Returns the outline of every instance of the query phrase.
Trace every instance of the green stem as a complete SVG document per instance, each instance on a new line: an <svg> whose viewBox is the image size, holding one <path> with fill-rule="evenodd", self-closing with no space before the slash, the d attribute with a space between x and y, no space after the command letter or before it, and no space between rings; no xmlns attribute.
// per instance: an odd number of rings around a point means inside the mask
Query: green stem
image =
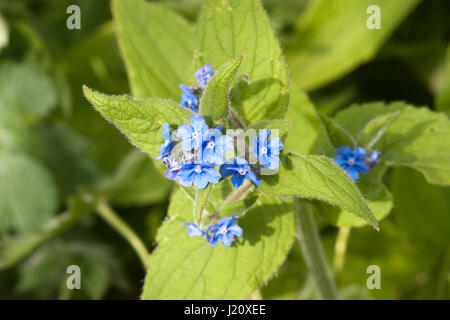
<svg viewBox="0 0 450 320"><path fill-rule="evenodd" d="M112 227L120 234L125 238L134 249L138 255L141 261L145 268L147 267L147 263L149 254L145 246L141 240L136 234L110 207L104 200L100 200L97 207L97 211L100 216Z"/></svg>
<svg viewBox="0 0 450 320"><path fill-rule="evenodd" d="M336 240L334 251L334 260L333 264L336 271L338 273L342 272L344 266L345 260L346 250L351 228L349 227L340 227L338 233Z"/></svg>
<svg viewBox="0 0 450 320"><path fill-rule="evenodd" d="M200 226L205 208L208 203L208 200L210 195L212 191L212 184L210 184L204 189L196 190L194 205L193 209L194 221L196 222L197 226Z"/></svg>
<svg viewBox="0 0 450 320"><path fill-rule="evenodd" d="M319 235L318 228L315 221L310 203L296 198L295 200L297 211L297 234L302 252L304 258L317 292L319 299L334 300L338 299L338 294L336 285L333 278L325 256L324 250Z"/></svg>

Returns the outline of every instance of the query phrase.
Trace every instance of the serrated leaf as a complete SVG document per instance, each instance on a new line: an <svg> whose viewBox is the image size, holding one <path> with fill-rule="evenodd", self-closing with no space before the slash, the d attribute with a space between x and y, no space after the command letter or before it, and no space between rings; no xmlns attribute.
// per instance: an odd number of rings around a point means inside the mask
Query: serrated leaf
<svg viewBox="0 0 450 320"><path fill-rule="evenodd" d="M167 123L178 126L184 123L188 123L191 112L171 101L153 98L143 100L135 99L127 95L119 96L111 96L100 93L85 87L83 89L86 97L105 118L110 121L123 133L127 136L130 142L153 157L159 155L160 151L160 145L164 140L161 135L161 128L162 124Z"/></svg>
<svg viewBox="0 0 450 320"><path fill-rule="evenodd" d="M416 108L399 102L386 105L379 103L374 103L351 107L337 114L335 121L352 133L356 137L371 119L389 113L400 111L399 115L395 118L379 141L374 145L374 149L383 153L381 160L388 166L409 166L421 172L431 184L450 185L450 121L445 114L435 113L425 108Z"/></svg>
<svg viewBox="0 0 450 320"><path fill-rule="evenodd" d="M278 137L280 137L280 139L285 139L288 133L293 127L293 125L291 121L287 120L263 120L258 122L257 122L249 126L248 125L248 129L255 129L256 131L264 129L270 129L272 132L271 137L274 137L273 131L278 129Z"/></svg>
<svg viewBox="0 0 450 320"><path fill-rule="evenodd" d="M198 69L208 62L215 68L241 54L247 55L240 68L240 72L247 74L250 80L250 84L241 82L231 92L233 107L236 107L248 123L253 123L263 119L275 119L284 117L288 104L288 85L286 68L280 47L271 28L270 23L259 0L230 0L226 1L218 0L205 0L202 6L195 35L194 65L193 70Z"/></svg>
<svg viewBox="0 0 450 320"><path fill-rule="evenodd" d="M300 18L295 38L299 41L291 46L291 50L288 50L287 57L294 82L304 89L311 90L324 85L336 79L372 58L384 42L402 21L415 7L419 2L419 0L406 1L402 0L349 0L337 1L318 0L309 2L309 6ZM366 10L373 4L379 7L380 11L381 29L369 29L366 22L373 13L367 15Z"/></svg>
<svg viewBox="0 0 450 320"><path fill-rule="evenodd" d="M113 13L116 24L120 47L126 64L133 95L140 98L153 97L161 97L175 99L179 99L181 93L178 87L186 77L192 57L192 49L193 27L177 14L160 5L139 0L114 0L112 4Z"/></svg>
<svg viewBox="0 0 450 320"><path fill-rule="evenodd" d="M371 150L372 148L379 140L386 131L394 119L399 115L399 110L398 112L385 114L375 118L368 123L367 123L365 127L358 136L357 142L358 141L357 145L367 150Z"/></svg>
<svg viewBox="0 0 450 320"><path fill-rule="evenodd" d="M393 199L391 194L382 182L381 180L386 171L386 167L380 164L367 174L361 176L357 183L360 190L369 207L374 214L377 220L380 221L386 217L391 212L393 205ZM357 217L346 211L336 207L332 207L321 202L319 205L321 215L322 213L327 220L327 221L337 226L344 226L353 227L365 225L365 222Z"/></svg>
<svg viewBox="0 0 450 320"><path fill-rule="evenodd" d="M277 175L273 175L261 176L263 183L259 188L263 193L281 196L289 196L320 200L339 207L344 210L347 211L365 221L375 228L378 228L377 220L354 182L348 176L344 170L335 164L333 160L325 156L306 155L294 154L292 153L282 158L282 162Z"/></svg>
<svg viewBox="0 0 450 320"><path fill-rule="evenodd" d="M244 56L242 55L223 65L214 73L213 77L209 80L200 100L199 105L200 114L205 118L205 120L211 124L223 119L228 115L229 101L229 93L237 71L242 62Z"/></svg>
<svg viewBox="0 0 450 320"><path fill-rule="evenodd" d="M34 229L41 226L50 219L55 212L58 204L58 191L52 174L40 163L34 159L22 154L0 153L0 230L5 230L12 229L16 231L26 231Z"/></svg>
<svg viewBox="0 0 450 320"><path fill-rule="evenodd" d="M318 112L319 117L324 127L328 137L331 143L335 148L339 148L344 146L348 146L353 149L356 145L355 141L347 131L336 123L331 119L324 114L320 112Z"/></svg>
<svg viewBox="0 0 450 320"><path fill-rule="evenodd" d="M149 259L149 268L146 277L142 299L245 299L273 275L285 258L293 242L295 234L295 221L293 202L281 200L268 196L262 196L243 217L238 219L238 224L244 231L244 237L240 238L230 247L225 247L220 244L215 248L208 244L204 238L198 237L189 238L183 222L192 220L192 201L183 193L179 191L174 194L169 210L169 217L158 232L158 246ZM222 192L221 188L215 188L214 192L218 197Z"/></svg>

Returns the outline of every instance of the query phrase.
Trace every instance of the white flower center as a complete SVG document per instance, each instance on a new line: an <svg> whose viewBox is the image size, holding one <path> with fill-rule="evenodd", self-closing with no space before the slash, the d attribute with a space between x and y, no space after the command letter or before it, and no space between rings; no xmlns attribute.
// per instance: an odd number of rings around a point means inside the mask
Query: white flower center
<svg viewBox="0 0 450 320"><path fill-rule="evenodd" d="M195 139L199 138L198 137L198 133L194 131L192 134L192 137Z"/></svg>
<svg viewBox="0 0 450 320"><path fill-rule="evenodd" d="M199 165L197 165L195 171L197 173L201 173L202 171L201 166Z"/></svg>
<svg viewBox="0 0 450 320"><path fill-rule="evenodd" d="M356 162L354 158L352 157L353 158L349 158L347 162L350 166L354 166Z"/></svg>
<svg viewBox="0 0 450 320"><path fill-rule="evenodd" d="M247 172L245 168L240 168L238 171L240 175L245 175Z"/></svg>
<svg viewBox="0 0 450 320"><path fill-rule="evenodd" d="M261 150L261 154L267 154L267 147L262 147Z"/></svg>
<svg viewBox="0 0 450 320"><path fill-rule="evenodd" d="M227 234L227 228L224 226L223 226L219 229L219 233L224 235Z"/></svg>
<svg viewBox="0 0 450 320"><path fill-rule="evenodd" d="M207 148L214 148L215 147L215 143L212 141L211 141L207 144Z"/></svg>

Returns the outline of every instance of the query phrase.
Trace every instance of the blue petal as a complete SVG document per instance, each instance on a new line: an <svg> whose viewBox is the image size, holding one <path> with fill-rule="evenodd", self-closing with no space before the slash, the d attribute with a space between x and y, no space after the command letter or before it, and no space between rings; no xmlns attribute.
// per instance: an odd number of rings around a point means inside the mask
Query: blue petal
<svg viewBox="0 0 450 320"><path fill-rule="evenodd" d="M350 166L346 168L346 171L351 179L354 180L354 181L359 179L359 174L356 168L352 166Z"/></svg>
<svg viewBox="0 0 450 320"><path fill-rule="evenodd" d="M245 177L257 185L260 185L261 184L261 180L259 180L255 174L251 171L248 171Z"/></svg>
<svg viewBox="0 0 450 320"><path fill-rule="evenodd" d="M359 147L357 147L353 152L356 158L361 159L362 159L366 157L366 152L363 148Z"/></svg>
<svg viewBox="0 0 450 320"><path fill-rule="evenodd" d="M232 235L228 235L228 234L226 235L222 235L221 239L223 244L223 245L228 247L231 246L234 240L234 237Z"/></svg>
<svg viewBox="0 0 450 320"><path fill-rule="evenodd" d="M355 165L356 169L362 173L366 174L367 173L370 171L370 168L366 166L366 165L363 160L358 160Z"/></svg>
<svg viewBox="0 0 450 320"><path fill-rule="evenodd" d="M271 154L279 155L280 151L281 150L282 150L284 146L280 139L278 138L273 138L270 140L269 147Z"/></svg>
<svg viewBox="0 0 450 320"><path fill-rule="evenodd" d="M243 232L242 228L237 225L232 225L232 226L228 228L229 233L234 236L238 236L241 237L243 236Z"/></svg>
<svg viewBox="0 0 450 320"><path fill-rule="evenodd" d="M169 141L171 140L169 124L168 123L164 123L162 126L163 131L162 132L162 136L165 140L169 140Z"/></svg>
<svg viewBox="0 0 450 320"><path fill-rule="evenodd" d="M219 172L215 169L211 167L207 167L203 169L206 174L207 174L208 180L210 182L214 184L216 184L219 182L220 176Z"/></svg>
<svg viewBox="0 0 450 320"><path fill-rule="evenodd" d="M201 189L205 189L208 184L209 181L207 173L203 172L199 173L197 173L194 178L193 182L196 188Z"/></svg>
<svg viewBox="0 0 450 320"><path fill-rule="evenodd" d="M347 161L345 159L338 157L334 157L333 159L338 165L342 167L346 164L347 164Z"/></svg>
<svg viewBox="0 0 450 320"><path fill-rule="evenodd" d="M244 176L240 175L239 173L235 172L231 179L232 185L237 189L243 184L244 180Z"/></svg>
<svg viewBox="0 0 450 320"><path fill-rule="evenodd" d="M204 235L204 231L199 228L199 227L192 223L189 223L185 222L184 224L188 229L188 235L189 237L196 236L202 236Z"/></svg>
<svg viewBox="0 0 450 320"><path fill-rule="evenodd" d="M343 147L336 149L336 153L341 156L345 158L351 155L351 150L349 146L343 146Z"/></svg>
<svg viewBox="0 0 450 320"><path fill-rule="evenodd" d="M186 124L180 125L177 131L177 136L182 139L190 139L192 135L193 131L193 129L190 125Z"/></svg>

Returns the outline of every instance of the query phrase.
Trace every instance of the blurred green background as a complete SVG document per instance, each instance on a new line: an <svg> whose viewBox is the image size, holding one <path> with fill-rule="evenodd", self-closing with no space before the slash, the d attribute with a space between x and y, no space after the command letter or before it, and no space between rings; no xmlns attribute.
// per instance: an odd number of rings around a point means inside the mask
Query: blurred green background
<svg viewBox="0 0 450 320"><path fill-rule="evenodd" d="M122 238L93 212L93 204L97 198L107 199L151 249L154 245L155 234L166 213L171 186L145 155L135 150L117 130L101 118L85 99L81 90L83 84L109 94L129 93L127 74L117 44L109 0L0 0L0 299L135 299L139 297L145 273L136 254ZM370 49L369 53L329 79L314 79L307 74L320 74L307 50L308 38L315 28L308 29L307 0L264 0L264 5L286 55L293 87L305 89L316 108L330 116L353 103L402 100L418 106L425 105L434 110L448 112L450 107L440 93L450 80L446 65L450 35L450 2L446 0L425 0L418 3ZM362 299L450 299L450 192L448 188L428 185L421 175L410 169L401 168L390 171L385 181L394 195L395 209L380 225L383 232L375 233L368 227L353 228L350 234L344 266L337 264L336 277L343 298ZM295 246L276 277L260 290L264 299L306 299L314 296L299 249ZM194 24L201 0L156 1L176 11ZM66 267L72 264L80 265L83 273L83 290L66 290ZM382 269L382 290L366 289L366 268L374 263ZM323 222L321 231L331 263L338 229ZM66 7L76 3L81 9L81 30L68 30ZM338 35L344 21L337 14L334 29ZM363 40L346 34L345 40L351 44ZM371 38L355 46L371 46Z"/></svg>

